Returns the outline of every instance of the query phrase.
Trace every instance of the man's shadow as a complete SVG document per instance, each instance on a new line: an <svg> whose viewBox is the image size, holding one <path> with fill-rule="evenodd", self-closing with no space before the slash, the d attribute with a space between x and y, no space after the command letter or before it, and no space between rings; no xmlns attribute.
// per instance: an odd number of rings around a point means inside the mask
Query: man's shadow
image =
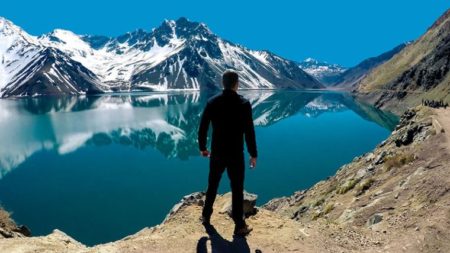
<svg viewBox="0 0 450 253"><path fill-rule="evenodd" d="M207 246L207 241L210 240L212 249L211 253L250 253L250 249L245 237L238 236L234 236L232 241L229 241L223 238L211 224L204 224L205 229L209 236L209 237L204 236L199 239L197 245L197 253L208 253Z"/></svg>

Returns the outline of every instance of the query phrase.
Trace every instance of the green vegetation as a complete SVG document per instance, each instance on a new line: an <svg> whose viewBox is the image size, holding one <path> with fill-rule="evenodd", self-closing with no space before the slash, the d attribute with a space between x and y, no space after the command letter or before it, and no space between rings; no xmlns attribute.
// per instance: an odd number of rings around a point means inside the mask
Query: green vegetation
<svg viewBox="0 0 450 253"><path fill-rule="evenodd" d="M333 203L329 203L324 207L323 212L324 216L325 215L331 212L334 208L334 204Z"/></svg>
<svg viewBox="0 0 450 253"><path fill-rule="evenodd" d="M352 178L342 185L337 189L336 193L340 194L344 194L354 188L356 185L360 180L358 179Z"/></svg>
<svg viewBox="0 0 450 253"><path fill-rule="evenodd" d="M320 198L311 205L314 207L316 207L322 205L325 201L326 200L322 197L323 198Z"/></svg>
<svg viewBox="0 0 450 253"><path fill-rule="evenodd" d="M356 194L357 196L362 194L371 187L375 180L371 178L363 180L360 184L357 185L356 190Z"/></svg>
<svg viewBox="0 0 450 253"><path fill-rule="evenodd" d="M334 204L333 203L329 203L319 212L314 213L311 218L312 220L316 220L321 217L331 212L334 208Z"/></svg>

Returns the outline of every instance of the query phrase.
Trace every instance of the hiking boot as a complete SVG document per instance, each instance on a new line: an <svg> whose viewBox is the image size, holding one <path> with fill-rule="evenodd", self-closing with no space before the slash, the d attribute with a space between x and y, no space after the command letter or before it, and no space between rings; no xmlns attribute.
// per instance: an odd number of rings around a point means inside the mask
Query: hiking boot
<svg viewBox="0 0 450 253"><path fill-rule="evenodd" d="M209 225L210 223L210 217L203 216L202 215L199 219L202 224L205 225Z"/></svg>
<svg viewBox="0 0 450 253"><path fill-rule="evenodd" d="M241 227L235 227L234 234L236 236L245 236L249 234L249 233L254 229L247 225L245 225Z"/></svg>

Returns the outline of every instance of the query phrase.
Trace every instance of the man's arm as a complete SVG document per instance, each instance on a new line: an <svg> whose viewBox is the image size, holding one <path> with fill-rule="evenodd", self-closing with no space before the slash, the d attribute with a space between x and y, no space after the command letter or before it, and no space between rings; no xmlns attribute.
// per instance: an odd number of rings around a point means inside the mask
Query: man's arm
<svg viewBox="0 0 450 253"><path fill-rule="evenodd" d="M210 120L210 106L208 102L202 114L198 132L198 138L199 148L202 153L207 150L206 143L207 145L207 136Z"/></svg>
<svg viewBox="0 0 450 253"><path fill-rule="evenodd" d="M257 150L255 133L252 115L252 109L251 105L248 101L245 105L245 134L245 139L247 146L248 153L249 153L252 158L257 158Z"/></svg>

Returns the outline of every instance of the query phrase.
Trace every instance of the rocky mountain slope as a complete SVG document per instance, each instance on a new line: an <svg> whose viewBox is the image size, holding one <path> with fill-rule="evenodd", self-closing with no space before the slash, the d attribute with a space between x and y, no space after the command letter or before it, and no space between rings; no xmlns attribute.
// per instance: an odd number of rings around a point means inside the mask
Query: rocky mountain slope
<svg viewBox="0 0 450 253"><path fill-rule="evenodd" d="M291 196L272 200L259 208L257 213L248 217L248 222L255 230L246 238L232 237L233 223L226 211L230 204L230 195L219 196L215 205L215 213L212 219L212 227L203 227L198 220L203 202L202 194L196 194L185 197L170 213L163 223L156 227L146 228L135 234L118 241L87 248L57 229L51 235L40 237L15 237L7 239L0 239L0 251L5 252L404 252L448 252L450 248L450 181L447 176L450 170L450 110L419 107L405 113L396 129L388 139L379 145L373 151L356 158L350 163L341 167L334 176L320 182L309 189L297 192Z"/></svg>
<svg viewBox="0 0 450 253"><path fill-rule="evenodd" d="M355 66L347 69L341 73L341 74L334 78L332 85L337 88L343 89L350 90L357 88L362 79L363 79L374 69L385 62L392 58L396 54L402 50L408 43L404 43L399 45L396 47L388 51L377 56L366 59L361 62Z"/></svg>
<svg viewBox="0 0 450 253"><path fill-rule="evenodd" d="M362 98L374 104L379 107L395 111L403 111L409 106L420 104L422 99L443 100L450 103L450 77L449 73L450 65L450 8L418 39L403 49L390 60L374 69L368 76L361 80L360 85L357 90L357 94Z"/></svg>
<svg viewBox="0 0 450 253"><path fill-rule="evenodd" d="M69 94L84 94L117 91L155 90L160 91L176 89L215 89L220 87L220 76L225 69L235 69L240 75L242 88L254 89L299 88L323 88L322 84L304 71L294 62L280 57L268 51L251 50L223 39L212 33L205 24L190 21L185 18L165 21L158 27L149 32L140 29L117 37L78 35L66 30L57 29L47 34L38 37L32 36L6 19L0 18L0 97Z"/></svg>
<svg viewBox="0 0 450 253"><path fill-rule="evenodd" d="M312 58L308 58L303 61L298 64L303 70L309 74L314 77L326 86L336 83L336 82L342 74L347 69L337 64L332 64L325 62L319 61Z"/></svg>

